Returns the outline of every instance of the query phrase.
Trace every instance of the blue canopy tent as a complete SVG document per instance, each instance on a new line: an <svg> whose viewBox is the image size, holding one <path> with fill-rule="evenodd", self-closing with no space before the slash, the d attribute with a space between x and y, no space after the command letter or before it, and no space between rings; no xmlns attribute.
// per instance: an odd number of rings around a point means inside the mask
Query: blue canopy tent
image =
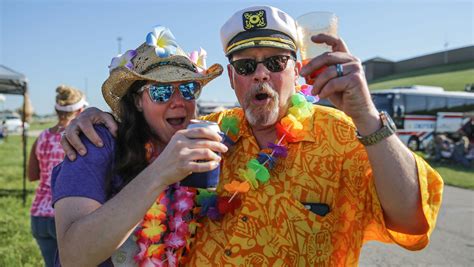
<svg viewBox="0 0 474 267"><path fill-rule="evenodd" d="M0 94L4 94L23 95L24 103L23 101L22 124L23 128L22 133L23 155L23 188L22 192L23 206L26 202L26 158L27 153L26 151L27 143L27 139L24 125L26 117L25 116L26 101L25 96L27 92L28 88L28 82L25 76L22 74L0 64Z"/></svg>

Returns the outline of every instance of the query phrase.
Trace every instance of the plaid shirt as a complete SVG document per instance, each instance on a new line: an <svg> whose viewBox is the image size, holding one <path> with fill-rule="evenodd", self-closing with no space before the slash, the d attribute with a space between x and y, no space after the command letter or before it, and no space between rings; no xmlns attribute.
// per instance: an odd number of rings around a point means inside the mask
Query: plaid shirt
<svg viewBox="0 0 474 267"><path fill-rule="evenodd" d="M59 133L53 133L48 129L40 133L37 140L36 149L34 152L39 163L40 175L40 181L36 191L35 197L30 211L32 216L50 217L54 217L54 210L52 206L51 179L51 175L52 169L64 159L64 152L60 144L61 134Z"/></svg>

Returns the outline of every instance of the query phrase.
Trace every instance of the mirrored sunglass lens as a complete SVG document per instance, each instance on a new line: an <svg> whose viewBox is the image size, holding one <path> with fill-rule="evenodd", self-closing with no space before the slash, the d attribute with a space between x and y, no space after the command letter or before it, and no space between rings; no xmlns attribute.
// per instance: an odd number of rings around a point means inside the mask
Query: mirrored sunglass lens
<svg viewBox="0 0 474 267"><path fill-rule="evenodd" d="M264 63L267 68L268 69L273 72L279 72L286 68L287 58L282 56L274 56L266 59L265 59Z"/></svg>
<svg viewBox="0 0 474 267"><path fill-rule="evenodd" d="M173 92L172 85L150 85L149 89L149 93L151 98L154 102L167 102L171 97Z"/></svg>
<svg viewBox="0 0 474 267"><path fill-rule="evenodd" d="M198 97L200 87L199 83L195 82L190 82L188 83L180 84L179 87L181 93L184 99L189 100L193 100Z"/></svg>
<svg viewBox="0 0 474 267"><path fill-rule="evenodd" d="M234 66L238 74L239 73L241 75L248 75L254 72L257 64L255 60L249 59L244 59L242 60L238 60L233 63L235 63Z"/></svg>

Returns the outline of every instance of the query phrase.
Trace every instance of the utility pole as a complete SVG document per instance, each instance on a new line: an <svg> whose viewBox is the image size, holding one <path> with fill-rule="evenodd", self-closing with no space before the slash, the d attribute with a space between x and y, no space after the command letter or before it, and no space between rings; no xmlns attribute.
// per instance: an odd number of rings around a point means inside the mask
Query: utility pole
<svg viewBox="0 0 474 267"><path fill-rule="evenodd" d="M121 51L121 45L122 37L118 36L120 37L117 37L118 47L118 54L119 54L123 53Z"/></svg>
<svg viewBox="0 0 474 267"><path fill-rule="evenodd" d="M449 44L446 36L445 35L444 50L444 64L448 64L448 46Z"/></svg>

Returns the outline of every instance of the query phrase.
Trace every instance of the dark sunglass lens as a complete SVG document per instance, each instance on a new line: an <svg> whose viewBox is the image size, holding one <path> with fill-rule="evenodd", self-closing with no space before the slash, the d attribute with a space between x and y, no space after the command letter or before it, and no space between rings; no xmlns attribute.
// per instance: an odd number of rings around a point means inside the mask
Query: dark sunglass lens
<svg viewBox="0 0 474 267"><path fill-rule="evenodd" d="M251 59L241 59L243 60L238 60L233 63L234 68L235 68L237 73L241 75L249 75L255 72L257 63L256 62L255 60Z"/></svg>
<svg viewBox="0 0 474 267"><path fill-rule="evenodd" d="M173 93L173 89L172 85L160 84L153 84L155 85L150 85L149 89L149 93L152 100L152 101L157 102L167 102L171 97Z"/></svg>
<svg viewBox="0 0 474 267"><path fill-rule="evenodd" d="M197 98L199 96L200 92L200 84L197 82L190 82L182 84L179 85L179 89L184 99L189 100L193 100Z"/></svg>
<svg viewBox="0 0 474 267"><path fill-rule="evenodd" d="M266 59L265 59L264 63L267 68L268 69L273 72L279 72L285 69L287 64L288 58L287 56L273 56Z"/></svg>

